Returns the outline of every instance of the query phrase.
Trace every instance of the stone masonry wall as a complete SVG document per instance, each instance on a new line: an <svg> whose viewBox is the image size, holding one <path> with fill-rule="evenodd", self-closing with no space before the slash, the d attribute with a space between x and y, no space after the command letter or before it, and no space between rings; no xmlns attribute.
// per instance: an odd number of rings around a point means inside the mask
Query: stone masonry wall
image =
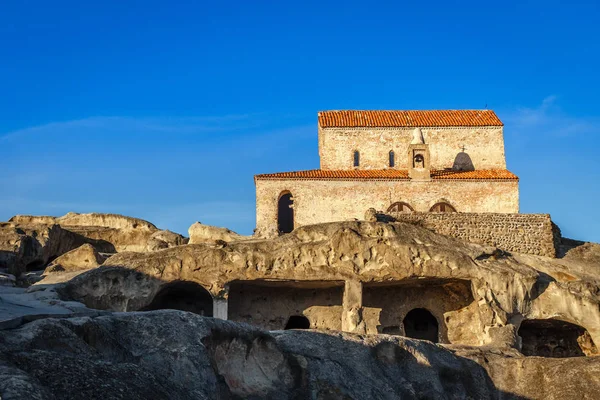
<svg viewBox="0 0 600 400"><path fill-rule="evenodd" d="M260 235L271 236L277 233L277 203L282 192L288 191L293 195L294 227L319 223L358 219L362 220L367 209L372 208L385 211L395 202L407 202L416 212L428 212L435 203L442 201L448 202L459 212L478 212L519 213L519 200L518 181L470 181L434 180L429 182L403 181L336 181L314 180L270 180L256 179L257 230Z"/></svg>
<svg viewBox="0 0 600 400"><path fill-rule="evenodd" d="M437 233L447 235L469 242L492 245L509 252L524 253L552 257L556 257L556 246L560 233L548 214L511 214L489 213L482 214L476 213L395 213L389 214L398 221L418 224Z"/></svg>
<svg viewBox="0 0 600 400"><path fill-rule="evenodd" d="M395 154L395 169L405 169L409 168L408 155L408 147L413 137L414 128L319 128L319 150L321 170L353 169L353 154L356 149L360 152L360 165L357 169L380 169L389 168L389 151L393 150ZM453 128L421 128L425 141L429 145L432 169L452 168L458 155L462 158L469 156L475 169L506 169L503 133L503 127L455 127ZM465 150L462 154L463 145Z"/></svg>

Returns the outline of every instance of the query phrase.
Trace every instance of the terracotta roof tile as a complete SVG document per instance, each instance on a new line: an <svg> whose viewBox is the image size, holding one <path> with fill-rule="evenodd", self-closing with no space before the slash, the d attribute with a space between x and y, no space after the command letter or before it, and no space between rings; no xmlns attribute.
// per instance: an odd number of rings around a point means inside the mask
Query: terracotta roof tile
<svg viewBox="0 0 600 400"><path fill-rule="evenodd" d="M397 110L333 110L318 112L318 125L323 128L338 127L450 127L473 126L504 126L493 110L411 110L407 111Z"/></svg>
<svg viewBox="0 0 600 400"><path fill-rule="evenodd" d="M507 170L485 170L463 171L441 170L432 171L432 178L437 180L450 179L458 179L463 180L476 179L489 180L487 179L498 180L496 179L505 180L518 180L518 177L513 173Z"/></svg>
<svg viewBox="0 0 600 400"><path fill-rule="evenodd" d="M288 179L301 180L405 180L409 179L407 170L387 169L383 170L316 170L297 171L255 175L255 179L274 180L284 180ZM518 176L507 170L486 170L464 171L440 170L435 170L431 172L432 180L518 180Z"/></svg>

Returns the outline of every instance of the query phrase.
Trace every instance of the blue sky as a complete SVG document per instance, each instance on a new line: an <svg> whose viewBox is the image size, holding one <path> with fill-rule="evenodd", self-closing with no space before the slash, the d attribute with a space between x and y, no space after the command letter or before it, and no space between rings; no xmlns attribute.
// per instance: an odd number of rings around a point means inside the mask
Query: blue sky
<svg viewBox="0 0 600 400"><path fill-rule="evenodd" d="M508 168L521 177L521 212L551 214L566 236L600 242L600 156L600 116L598 97L600 90L600 35L596 25L600 17L599 2L520 1L516 2L404 2L134 1L19 1L1 1L0 7L0 221L18 213L61 215L67 212L113 212L145 218L161 227L184 233L194 221L225 226L243 233L251 233L255 223L253 174L318 167L316 112L325 109L429 109L492 108L504 122Z"/></svg>

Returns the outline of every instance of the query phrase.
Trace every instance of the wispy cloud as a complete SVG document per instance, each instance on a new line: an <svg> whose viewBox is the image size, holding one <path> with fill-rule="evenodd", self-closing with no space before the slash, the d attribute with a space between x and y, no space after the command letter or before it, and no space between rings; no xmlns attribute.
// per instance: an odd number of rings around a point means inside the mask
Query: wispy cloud
<svg viewBox="0 0 600 400"><path fill-rule="evenodd" d="M126 132L137 131L179 134L192 134L212 132L219 132L260 126L259 114L247 114L237 115L214 116L182 117L139 117L117 116L97 116L67 121L53 122L37 126L29 127L5 133L0 136L0 142L9 142L15 140L20 140L27 136L55 132L63 134L79 134L83 131L122 131Z"/></svg>
<svg viewBox="0 0 600 400"><path fill-rule="evenodd" d="M555 95L550 95L543 99L539 106L532 108L523 107L504 113L503 118L506 125L506 135L519 142L524 143L542 138L554 138L567 137L575 135L584 135L597 134L600 130L600 118L594 117L577 117L566 114L559 105L559 98Z"/></svg>
<svg viewBox="0 0 600 400"><path fill-rule="evenodd" d="M108 212L129 215L146 219L161 227L184 233L194 221L228 227L242 233L251 233L254 227L255 213L253 175L257 173L290 169L303 169L317 166L317 130L315 125L292 125L282 115L270 118L266 113L217 117L177 117L139 118L115 116L109 117L93 117L53 123L16 130L0 136L0 157L6 162L0 170L0 186L10 189L0 192L0 222L16 214L38 214L61 215L67 212Z"/></svg>

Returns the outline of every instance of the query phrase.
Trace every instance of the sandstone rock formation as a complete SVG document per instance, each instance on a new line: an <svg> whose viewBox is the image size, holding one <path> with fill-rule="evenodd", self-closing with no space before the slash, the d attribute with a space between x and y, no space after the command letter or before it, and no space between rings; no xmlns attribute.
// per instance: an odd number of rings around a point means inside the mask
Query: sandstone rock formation
<svg viewBox="0 0 600 400"><path fill-rule="evenodd" d="M98 253L112 253L124 251L151 251L181 245L187 243L187 239L176 233L157 229L154 225L144 220L112 214L100 214L96 213L86 214L69 213L62 217L18 215L13 217L6 223L0 223L0 267L17 276L29 270L43 269L55 258L84 244L92 245ZM84 263L76 268L84 269Z"/></svg>
<svg viewBox="0 0 600 400"><path fill-rule="evenodd" d="M189 240L181 235L167 230L160 230L153 233L147 242L147 251L154 251L173 247L182 245L187 244Z"/></svg>
<svg viewBox="0 0 600 400"><path fill-rule="evenodd" d="M0 372L0 397L51 398L116 397L127 398L383 398L572 398L586 394L596 398L600 390L600 260L600 245L563 239L554 257L508 252L493 246L465 242L412 223L396 222L371 209L363 220L305 226L273 239L248 238L225 229L195 224L190 228L190 240L137 219L103 214L70 214L60 218L19 216L0 226L0 262L19 266L20 278L2 271L0 291ZM23 283L23 270L48 263L43 280L27 289L12 286ZM106 258L103 245L118 253ZM153 311L161 309L176 309L192 313ZM145 313L113 313L122 311L150 311ZM281 331L281 329L309 329L313 331Z"/></svg>
<svg viewBox="0 0 600 400"><path fill-rule="evenodd" d="M5 268L14 275L18 275L30 269L38 269L47 264L50 260L75 248L85 243L85 238L64 229L57 225L22 225L11 223L0 223L0 268Z"/></svg>
<svg viewBox="0 0 600 400"><path fill-rule="evenodd" d="M39 320L9 331L0 331L0 395L4 399L88 399L93 398L150 399L391 399L539 399L596 398L600 397L600 358L547 359L521 356L517 353L480 349L446 349L428 342L386 335L363 336L315 331L282 331L269 333L253 327L177 311L156 311L148 313L129 313L92 317Z"/></svg>
<svg viewBox="0 0 600 400"><path fill-rule="evenodd" d="M189 244L194 244L209 243L213 244L219 241L229 242L247 239L248 237L238 234L226 228L217 227L203 224L199 222L195 222L188 230L189 238Z"/></svg>
<svg viewBox="0 0 600 400"><path fill-rule="evenodd" d="M534 324L541 320L565 321L583 329L580 333L573 327L576 339L585 342L588 334L592 344L580 348L573 342L558 347L572 346L588 355L597 354L600 341L600 296L597 266L586 266L585 260L559 259L530 255L508 254L491 247L465 243L410 224L396 223L341 222L302 227L287 235L271 240L251 240L231 242L222 248L195 244L147 253L120 253L110 258L99 268L81 275L63 285L59 290L67 298L82 302L90 307L118 311L133 311L148 308L159 294L173 299L177 282L186 281L206 289L215 301L228 301L230 319L257 324L269 329L282 329L289 315L304 315L309 319L311 328L336 329L360 333L406 333L400 321L411 309L425 308L435 317L440 342L465 345L487 345L521 348L518 332L524 320ZM295 299L309 296L314 302L299 304ZM213 306L206 304L201 308L203 313ZM249 310L248 303L262 308ZM173 289L173 293L168 295L163 291Z"/></svg>
<svg viewBox="0 0 600 400"><path fill-rule="evenodd" d="M44 272L45 274L52 273L79 271L95 268L102 264L108 257L105 255L101 255L91 244L85 244L60 256L50 263Z"/></svg>
<svg viewBox="0 0 600 400"><path fill-rule="evenodd" d="M18 225L33 225L47 224L49 225L56 224L68 226L88 226L103 227L119 229L141 229L155 231L157 230L156 226L147 221L141 219L114 214L91 213L85 214L81 214L71 212L61 217L41 216L19 215L13 217L8 221Z"/></svg>

